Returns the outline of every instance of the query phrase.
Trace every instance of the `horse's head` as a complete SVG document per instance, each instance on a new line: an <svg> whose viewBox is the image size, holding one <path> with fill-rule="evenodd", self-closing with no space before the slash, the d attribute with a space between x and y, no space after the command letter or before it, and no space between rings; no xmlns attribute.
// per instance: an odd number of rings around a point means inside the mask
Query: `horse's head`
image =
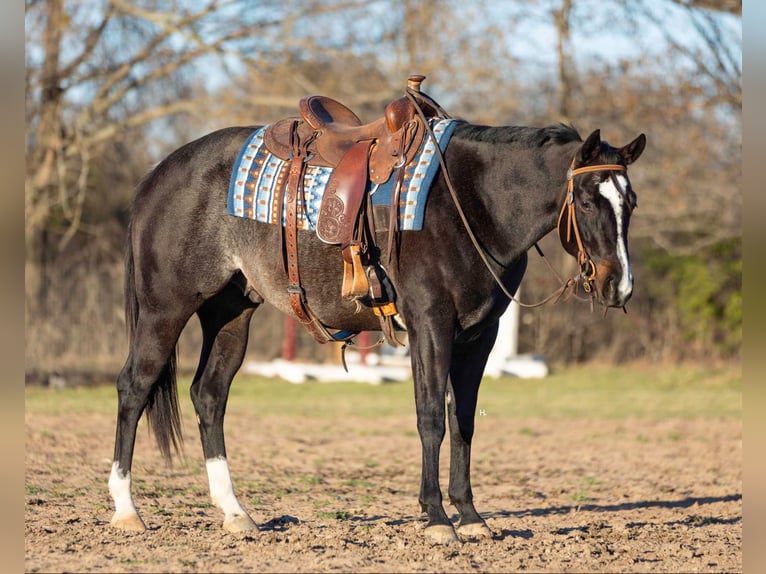
<svg viewBox="0 0 766 574"><path fill-rule="evenodd" d="M633 279L630 267L627 239L630 216L636 205L636 198L627 175L627 166L635 161L643 152L646 141L644 134L639 135L635 140L621 148L614 148L600 138L600 133L597 129L585 140L573 160L568 176L567 195L559 217L558 230L562 244L567 251L577 258L586 291L591 291L591 283L595 283L595 292L600 302L607 307L623 307L632 295Z"/></svg>

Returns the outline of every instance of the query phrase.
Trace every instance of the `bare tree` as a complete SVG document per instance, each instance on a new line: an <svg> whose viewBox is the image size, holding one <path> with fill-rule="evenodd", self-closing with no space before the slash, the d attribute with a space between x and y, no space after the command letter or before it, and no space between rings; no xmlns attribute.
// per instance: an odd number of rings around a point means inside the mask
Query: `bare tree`
<svg viewBox="0 0 766 574"><path fill-rule="evenodd" d="M74 323L68 318L51 319L50 309L59 307L78 317L86 314L65 295L69 268L83 266L78 274L118 280L121 271L99 272L104 259L119 261L127 207L135 184L148 167L183 142L223 125L265 123L294 112L297 98L307 93L324 93L344 101L368 120L379 114L386 102L401 93L407 73L427 74L425 89L453 113L477 123L539 125L559 118L583 130L600 127L617 143L646 130L650 144L632 178L641 204L631 228L632 239L647 242L668 253L687 256L739 234L741 211L739 156L741 125L741 36L736 35L742 3L723 0L520 0L513 2L445 0L260 0L256 4L233 0L170 0L164 4L149 0L27 0L27 126L26 235L28 260L53 262L60 274L27 273L28 300L44 303L28 320L56 322L55 341L63 348L74 343L61 326ZM540 321L534 340L550 348L577 323L570 310ZM620 53L590 40L606 30L631 42ZM585 358L590 349L562 342L561 357ZM27 330L42 352L52 347L39 330ZM533 277L525 291L533 300L536 286L548 291L547 280ZM101 285L84 290L83 299L96 300L107 287ZM110 308L100 316L120 327L118 310ZM643 38L658 38L667 49L661 54ZM113 296L106 297L110 306L119 299L119 280ZM556 258L555 240L547 254ZM668 11L683 17L666 19Z"/></svg>
<svg viewBox="0 0 766 574"><path fill-rule="evenodd" d="M699 85L706 88L708 101L714 105L723 104L735 109L742 107L742 64L741 19L730 17L728 23L720 18L721 13L741 14L741 1L717 0L706 0L694 1L673 0L674 4L682 5L696 41L692 43L682 38L677 31L668 21L665 11L661 11L645 1L637 2L632 7L640 13L640 18L653 24L662 34L668 46L669 54L673 54L687 66Z"/></svg>
<svg viewBox="0 0 766 574"><path fill-rule="evenodd" d="M741 16L742 12L742 0L672 0L675 2L686 7L705 9L716 11L727 12Z"/></svg>
<svg viewBox="0 0 766 574"><path fill-rule="evenodd" d="M138 4L121 0L65 5L62 0L40 0L27 3L28 37L42 31L43 43L28 56L27 97L29 135L26 196L27 242L29 246L52 215L60 216L69 226L62 237L62 245L66 244L79 228L93 159L106 143L124 139L133 130L170 115L204 109L205 95L195 91L179 98L179 89L167 89L183 81L184 68L211 54L224 55L228 43L251 32L240 24L223 33L209 30L211 22L221 18L227 3L214 0L195 10L169 10L162 12L143 8Z"/></svg>
<svg viewBox="0 0 766 574"><path fill-rule="evenodd" d="M573 108L571 100L574 91L573 78L573 57L570 34L570 21L572 9L572 0L561 0L560 6L554 8L552 12L557 34L558 82L558 97L559 101L558 114L564 121L571 121L573 117Z"/></svg>
<svg viewBox="0 0 766 574"><path fill-rule="evenodd" d="M120 257L126 210L134 184L166 146L176 146L171 119L206 115L214 103L216 87L200 81L199 67L224 73L249 58L267 65L270 61L251 44L258 31L278 27L279 2L260 3L262 10L247 12L241 4L230 0L208 0L203 3L172 2L158 10L155 2L130 2L123 0L85 0L77 3L60 0L28 0L26 4L27 62L27 173L25 189L27 277L26 320L30 353L71 353L82 356L82 348L94 350L119 327L120 283L114 270L103 266ZM103 232L110 227L123 230L113 243ZM94 305L97 299L105 304L104 312L81 305ZM84 322L82 337L73 337L75 326ZM96 328L107 337L87 338ZM88 322L97 316L104 320L95 326ZM238 50L246 48L243 58L237 58Z"/></svg>

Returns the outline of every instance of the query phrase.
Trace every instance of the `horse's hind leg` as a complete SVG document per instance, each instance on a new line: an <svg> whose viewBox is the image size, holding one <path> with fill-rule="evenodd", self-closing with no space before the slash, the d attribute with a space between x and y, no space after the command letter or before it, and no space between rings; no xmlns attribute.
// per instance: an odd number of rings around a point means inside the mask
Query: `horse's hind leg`
<svg viewBox="0 0 766 574"><path fill-rule="evenodd" d="M448 491L450 499L460 513L460 522L456 529L459 536L469 538L491 537L491 532L474 507L470 478L470 468L471 446L474 430L475 414L479 387L488 356L494 343L497 332L497 324L485 330L479 338L466 344L454 344L447 399L450 436L450 475Z"/></svg>
<svg viewBox="0 0 766 574"><path fill-rule="evenodd" d="M135 507L132 496L131 469L138 421L149 403L153 401L153 408L161 408L167 416L156 422L154 429L164 455L169 456L169 443L176 441L169 427L177 423L177 406L175 392L175 344L188 317L180 315L174 318L167 315L162 317L144 310L136 325L128 358L117 380L118 400L118 413L113 464L108 484L115 506L115 512L111 520L112 525L121 529L142 531L146 528Z"/></svg>
<svg viewBox="0 0 766 574"><path fill-rule="evenodd" d="M191 396L196 412L209 482L211 499L224 513L223 529L233 532L249 531L256 528L255 523L241 505L235 495L227 461L223 427L226 404L231 383L243 360L248 338L249 321L255 308L252 302L242 296L242 292L231 285L209 300L197 311L203 330L203 346L198 369L191 388Z"/></svg>

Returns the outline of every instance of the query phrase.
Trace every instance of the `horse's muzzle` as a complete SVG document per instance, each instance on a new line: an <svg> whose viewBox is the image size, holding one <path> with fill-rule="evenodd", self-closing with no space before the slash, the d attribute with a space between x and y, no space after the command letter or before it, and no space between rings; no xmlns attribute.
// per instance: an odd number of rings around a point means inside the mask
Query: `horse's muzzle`
<svg viewBox="0 0 766 574"><path fill-rule="evenodd" d="M605 281L600 291L601 301L604 306L620 308L624 306L632 296L632 283L629 290L622 292L618 291L618 278L611 274Z"/></svg>
<svg viewBox="0 0 766 574"><path fill-rule="evenodd" d="M632 295L633 287L632 277L628 280L622 280L620 266L605 261L596 265L596 274L595 278L596 290L600 303L607 307L612 307L621 308L628 302Z"/></svg>

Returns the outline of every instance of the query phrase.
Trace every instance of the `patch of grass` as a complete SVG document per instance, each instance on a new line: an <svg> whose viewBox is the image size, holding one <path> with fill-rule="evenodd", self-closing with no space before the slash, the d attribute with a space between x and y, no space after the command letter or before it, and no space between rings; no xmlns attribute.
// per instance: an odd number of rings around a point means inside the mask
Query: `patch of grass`
<svg viewBox="0 0 766 574"><path fill-rule="evenodd" d="M25 410L32 410L37 413L51 415L62 415L76 412L84 414L95 413L116 415L117 407L117 392L114 386L110 385L91 387L79 387L59 389L54 389L47 387L31 386L25 388Z"/></svg>
<svg viewBox="0 0 766 574"><path fill-rule="evenodd" d="M144 564L148 561L126 557L122 557L118 556L113 559L118 563L128 566L135 566Z"/></svg>
<svg viewBox="0 0 766 574"><path fill-rule="evenodd" d="M583 504L591 502L594 500L591 495L585 492L581 491L577 491L572 494L572 500L579 504Z"/></svg>
<svg viewBox="0 0 766 574"><path fill-rule="evenodd" d="M189 491L193 493L202 498L206 499L210 496L208 483L206 479L206 482L202 484L191 484L188 488Z"/></svg>
<svg viewBox="0 0 766 574"><path fill-rule="evenodd" d="M487 416L477 416L477 425L491 425L493 417L578 418L584 417L665 419L669 418L742 417L742 370L735 366L712 369L701 366L681 366L635 365L620 367L586 365L555 370L546 379L522 379L514 378L484 379L479 394L478 409L486 412ZM413 386L411 382L375 386L353 383L291 385L278 380L239 374L232 387L227 413L254 418L268 416L327 418L331 420L349 417L369 419L387 416L415 417ZM50 415L67 415L75 413L101 413L116 417L117 399L114 386L55 389L29 386L25 389L26 411ZM189 377L179 377L179 391L182 413L191 420L194 412L187 390L191 382ZM415 436L414 427L401 430L408 436ZM188 460L189 471L196 467Z"/></svg>
<svg viewBox="0 0 766 574"><path fill-rule="evenodd" d="M742 371L734 367L723 369L708 369L688 366L670 367L650 366L628 367L579 366L555 371L546 379L489 379L484 381L480 390L478 408L491 413L484 417L477 417L477 425L490 424L493 416L556 418L573 418L596 417L617 419L632 418L648 418L658 420L673 418L742 417Z"/></svg>
<svg viewBox="0 0 766 574"><path fill-rule="evenodd" d="M341 485L348 486L356 488L373 488L375 485L371 482L366 480L356 479L350 479L342 482Z"/></svg>
<svg viewBox="0 0 766 574"><path fill-rule="evenodd" d="M367 505L377 500L377 497L373 495L367 494L360 496L359 500L362 504Z"/></svg>
<svg viewBox="0 0 766 574"><path fill-rule="evenodd" d="M319 485L327 483L322 477L314 475L304 476L300 478L301 482L312 485Z"/></svg>
<svg viewBox="0 0 766 574"><path fill-rule="evenodd" d="M582 478L573 493L571 499L578 504L583 504L592 502L596 499L593 496L593 489L599 485L600 485L600 481L593 477L587 476Z"/></svg>
<svg viewBox="0 0 766 574"><path fill-rule="evenodd" d="M202 465L198 458L188 455L184 455L183 459L178 466L186 473L197 476L202 474Z"/></svg>
<svg viewBox="0 0 766 574"><path fill-rule="evenodd" d="M588 476L587 476L582 479L582 482L583 486L589 488L597 486L601 483L598 479Z"/></svg>
<svg viewBox="0 0 766 574"><path fill-rule="evenodd" d="M293 492L293 489L289 488L277 488L272 493L274 497L278 500L282 498L291 495L289 494Z"/></svg>
<svg viewBox="0 0 766 574"><path fill-rule="evenodd" d="M111 504L107 504L106 502L94 502L93 505L93 509L97 511L103 511L105 512L111 510L112 507Z"/></svg>
<svg viewBox="0 0 766 574"><path fill-rule="evenodd" d="M25 488L25 495L29 496L33 496L38 495L46 491L43 488L35 486L30 485L26 485Z"/></svg>

